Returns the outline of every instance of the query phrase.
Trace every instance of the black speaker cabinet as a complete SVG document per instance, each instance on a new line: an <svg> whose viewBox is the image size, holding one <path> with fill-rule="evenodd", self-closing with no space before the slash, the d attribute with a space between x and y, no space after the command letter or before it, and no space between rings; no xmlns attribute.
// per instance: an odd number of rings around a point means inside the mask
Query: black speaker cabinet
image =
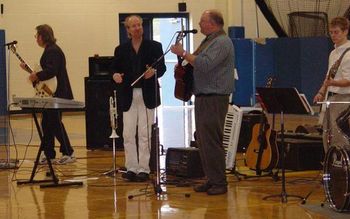
<svg viewBox="0 0 350 219"><path fill-rule="evenodd" d="M198 148L194 148L190 147L191 148L169 148L167 149L166 158L166 174L169 175L182 177L191 178L203 177L204 173L202 167Z"/></svg>
<svg viewBox="0 0 350 219"><path fill-rule="evenodd" d="M285 169L293 170L297 171L304 170L318 170L322 168L321 163L324 157L324 151L323 146L322 139L316 140L307 139L285 138L284 143L286 155L285 160ZM281 153L281 139L277 139L277 144ZM281 167L281 160L278 165Z"/></svg>
<svg viewBox="0 0 350 219"><path fill-rule="evenodd" d="M111 80L105 79L98 79L85 78L85 99L86 111L85 115L86 119L86 140L88 149L107 149L113 147L113 142L111 138L108 137L111 135L111 128L109 110L109 100L112 95L113 97L113 85ZM123 126L122 121L122 113L118 109L118 113L117 126L118 124L117 133L120 136L122 136L122 130ZM122 137L116 139L116 145L117 149L123 149L123 141Z"/></svg>

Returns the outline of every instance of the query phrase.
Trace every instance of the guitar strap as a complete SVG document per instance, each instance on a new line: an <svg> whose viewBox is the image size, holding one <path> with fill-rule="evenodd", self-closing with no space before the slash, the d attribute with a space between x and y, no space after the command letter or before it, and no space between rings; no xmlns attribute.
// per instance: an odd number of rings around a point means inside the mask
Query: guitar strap
<svg viewBox="0 0 350 219"><path fill-rule="evenodd" d="M327 78L329 79L334 78L340 66L342 60L345 55L349 50L350 52L350 47L348 47L341 55L335 63L333 63L333 64L329 70L327 74ZM322 104L321 107L320 111L319 116L318 124L322 125L323 123L324 116L326 109L326 108L325 104ZM328 98L328 88L327 91L325 95L325 100L329 99Z"/></svg>
<svg viewBox="0 0 350 219"><path fill-rule="evenodd" d="M202 41L200 45L195 51L193 54L193 55L197 55L205 49L215 38L226 34L224 30L220 30L220 31L214 33L208 36Z"/></svg>
<svg viewBox="0 0 350 219"><path fill-rule="evenodd" d="M339 58L332 66L329 71L327 75L328 75L328 79L333 78L334 78L337 72L342 60L345 55L350 49L350 47L348 48L343 52Z"/></svg>

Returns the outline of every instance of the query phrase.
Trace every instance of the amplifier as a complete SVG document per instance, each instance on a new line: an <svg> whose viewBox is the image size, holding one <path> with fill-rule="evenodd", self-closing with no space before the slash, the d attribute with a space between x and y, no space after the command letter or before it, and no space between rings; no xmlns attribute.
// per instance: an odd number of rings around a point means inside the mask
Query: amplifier
<svg viewBox="0 0 350 219"><path fill-rule="evenodd" d="M169 175L190 178L204 177L204 173L202 168L201 161L198 148L188 147L190 148L169 148L167 149L166 158L166 174Z"/></svg>
<svg viewBox="0 0 350 219"><path fill-rule="evenodd" d="M324 155L323 143L321 139L317 140L313 139L304 139L288 138L284 138L285 155L285 169L300 171L301 170L318 170L322 169L321 161L323 161ZM279 148L279 152L281 152L281 139L277 139L277 144ZM281 159L279 165L281 168Z"/></svg>

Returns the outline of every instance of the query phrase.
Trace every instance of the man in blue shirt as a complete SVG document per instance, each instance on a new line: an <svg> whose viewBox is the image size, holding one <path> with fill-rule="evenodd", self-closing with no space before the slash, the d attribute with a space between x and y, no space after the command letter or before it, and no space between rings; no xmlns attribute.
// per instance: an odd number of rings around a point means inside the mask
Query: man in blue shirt
<svg viewBox="0 0 350 219"><path fill-rule="evenodd" d="M223 133L225 118L228 108L229 100L229 96L232 92L234 87L234 49L232 41L226 35L223 29L224 23L222 14L216 10L206 10L202 15L199 24L201 33L207 36L196 51L192 55L184 50L181 44L176 44L171 47L171 51L175 54L180 56L193 66L193 75L194 81L193 93L195 96L195 116L197 140L199 144L201 158L203 169L207 178L205 183L194 188L195 192L205 192L209 195L214 195L225 194L227 191L227 184L225 172L225 152L222 144L223 140Z"/></svg>

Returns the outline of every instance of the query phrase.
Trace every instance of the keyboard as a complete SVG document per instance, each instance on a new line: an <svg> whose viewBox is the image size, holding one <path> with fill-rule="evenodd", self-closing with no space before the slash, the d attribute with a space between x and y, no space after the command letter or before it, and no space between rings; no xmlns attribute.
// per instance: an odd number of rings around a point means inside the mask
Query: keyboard
<svg viewBox="0 0 350 219"><path fill-rule="evenodd" d="M242 120L243 114L243 110L238 107L234 105L229 105L228 111L226 115L224 126L223 142L223 146L225 150L226 162L226 169L233 169L233 168L235 164L235 160L240 131Z"/></svg>
<svg viewBox="0 0 350 219"><path fill-rule="evenodd" d="M78 101L61 98L53 97L42 97L44 98L38 97L15 97L17 96L13 97L13 103L22 108L28 108L49 109L81 109L85 107L85 106L84 102L80 102Z"/></svg>

